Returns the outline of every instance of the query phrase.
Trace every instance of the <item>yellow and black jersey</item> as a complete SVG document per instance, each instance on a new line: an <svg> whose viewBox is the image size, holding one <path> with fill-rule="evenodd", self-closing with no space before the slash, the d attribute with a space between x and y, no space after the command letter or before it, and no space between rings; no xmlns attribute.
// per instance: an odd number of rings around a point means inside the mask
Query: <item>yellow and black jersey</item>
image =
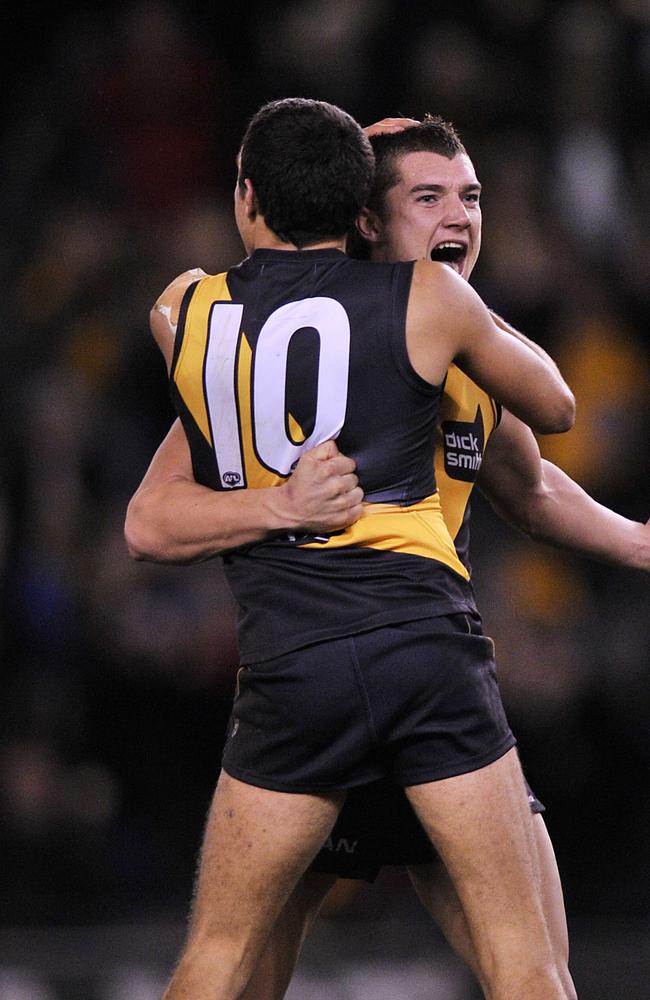
<svg viewBox="0 0 650 1000"><path fill-rule="evenodd" d="M501 415L501 408L490 396L454 365L450 365L441 401L435 451L435 472L443 515L459 557L467 570L471 572L469 557L470 523L470 497L478 475L488 438L498 425Z"/></svg>
<svg viewBox="0 0 650 1000"><path fill-rule="evenodd" d="M354 459L366 502L363 516L347 530L320 537L279 537L225 555L224 566L239 607L240 654L243 662L258 661L315 642L396 622L474 609L469 573L459 558L443 519L432 460L441 389L424 381L409 364L404 329L414 263L378 264L352 260L338 250L279 251L262 248L229 272L202 278L188 288L181 306L171 373L173 399L188 436L196 480L219 491L274 486L287 480L303 451L333 437L342 452Z"/></svg>

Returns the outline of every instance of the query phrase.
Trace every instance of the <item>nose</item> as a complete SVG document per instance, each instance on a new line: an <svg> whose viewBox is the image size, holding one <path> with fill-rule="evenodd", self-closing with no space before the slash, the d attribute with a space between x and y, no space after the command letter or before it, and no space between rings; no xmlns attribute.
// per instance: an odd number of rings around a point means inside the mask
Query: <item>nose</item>
<svg viewBox="0 0 650 1000"><path fill-rule="evenodd" d="M454 198L449 200L443 220L443 224L450 228L462 230L469 228L471 221L466 205L460 198Z"/></svg>

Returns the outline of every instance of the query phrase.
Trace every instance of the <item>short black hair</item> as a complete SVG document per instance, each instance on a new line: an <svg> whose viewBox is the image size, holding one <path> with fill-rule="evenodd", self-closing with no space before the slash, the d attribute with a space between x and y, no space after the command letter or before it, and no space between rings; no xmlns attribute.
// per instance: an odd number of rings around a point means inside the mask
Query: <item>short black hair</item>
<svg viewBox="0 0 650 1000"><path fill-rule="evenodd" d="M370 139L375 158L374 182L365 205L381 217L385 209L385 200L387 192L399 182L399 160L405 155L415 152L432 152L452 159L457 155L467 152L454 126L438 115L431 115L427 113L421 122L397 132L377 134ZM352 257L367 259L370 255L370 246L359 233L356 225L350 229L348 236L348 251Z"/></svg>
<svg viewBox="0 0 650 1000"><path fill-rule="evenodd" d="M244 179L250 179L255 193L258 208L268 227L284 241L302 247L346 234L368 199L374 174L374 158L371 146L357 122L340 108L325 102L302 98L289 98L265 104L253 117L245 133L240 151L238 183L243 186Z"/></svg>
<svg viewBox="0 0 650 1000"><path fill-rule="evenodd" d="M399 182L398 160L405 155L414 152L432 152L450 159L466 151L454 126L440 117L427 114L419 124L405 128L401 131L392 133L382 133L372 137L371 142L375 157L375 168L374 181L367 203L368 207L379 212L383 209L386 192Z"/></svg>

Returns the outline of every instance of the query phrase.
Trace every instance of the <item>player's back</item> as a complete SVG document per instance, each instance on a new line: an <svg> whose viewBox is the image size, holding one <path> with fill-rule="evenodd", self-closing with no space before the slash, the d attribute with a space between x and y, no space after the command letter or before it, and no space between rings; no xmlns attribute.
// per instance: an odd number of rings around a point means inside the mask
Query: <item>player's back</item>
<svg viewBox="0 0 650 1000"><path fill-rule="evenodd" d="M192 441L197 479L216 489L270 486L286 478L302 452L329 438L337 438L340 449L355 460L360 483L368 501L412 502L434 492L435 482L431 459L439 391L414 373L405 350L404 327L413 264L379 265L353 261L337 250L291 252L261 250L222 276L207 277L190 287L181 315L173 380L179 395L191 398L183 389L195 378L197 362L204 363L205 396L193 414L201 436Z"/></svg>
<svg viewBox="0 0 650 1000"><path fill-rule="evenodd" d="M196 480L219 490L273 486L287 479L303 451L331 437L355 462L367 503L362 518L350 528L323 538L277 538L226 557L226 567L242 613L242 656L255 659L321 639L397 621L468 609L472 604L467 572L459 561L441 516L432 462L440 388L429 385L411 367L406 346L406 318L413 263L373 264L352 260L337 250L282 251L262 249L225 274L204 278L189 288L181 308L172 376L176 404L189 437ZM260 594L260 579L269 585Z"/></svg>

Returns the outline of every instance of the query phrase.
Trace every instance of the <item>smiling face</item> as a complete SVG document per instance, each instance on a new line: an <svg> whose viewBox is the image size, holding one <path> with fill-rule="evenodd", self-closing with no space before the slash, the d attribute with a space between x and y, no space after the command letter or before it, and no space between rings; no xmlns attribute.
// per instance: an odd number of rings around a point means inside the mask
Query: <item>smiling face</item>
<svg viewBox="0 0 650 1000"><path fill-rule="evenodd" d="M459 153L450 159L434 152L410 152L400 157L396 164L399 181L386 191L381 219L371 212L360 224L361 232L372 244L373 260L398 261L418 259L430 259L445 262L468 281L479 254L481 238L480 186L471 161L465 153Z"/></svg>

